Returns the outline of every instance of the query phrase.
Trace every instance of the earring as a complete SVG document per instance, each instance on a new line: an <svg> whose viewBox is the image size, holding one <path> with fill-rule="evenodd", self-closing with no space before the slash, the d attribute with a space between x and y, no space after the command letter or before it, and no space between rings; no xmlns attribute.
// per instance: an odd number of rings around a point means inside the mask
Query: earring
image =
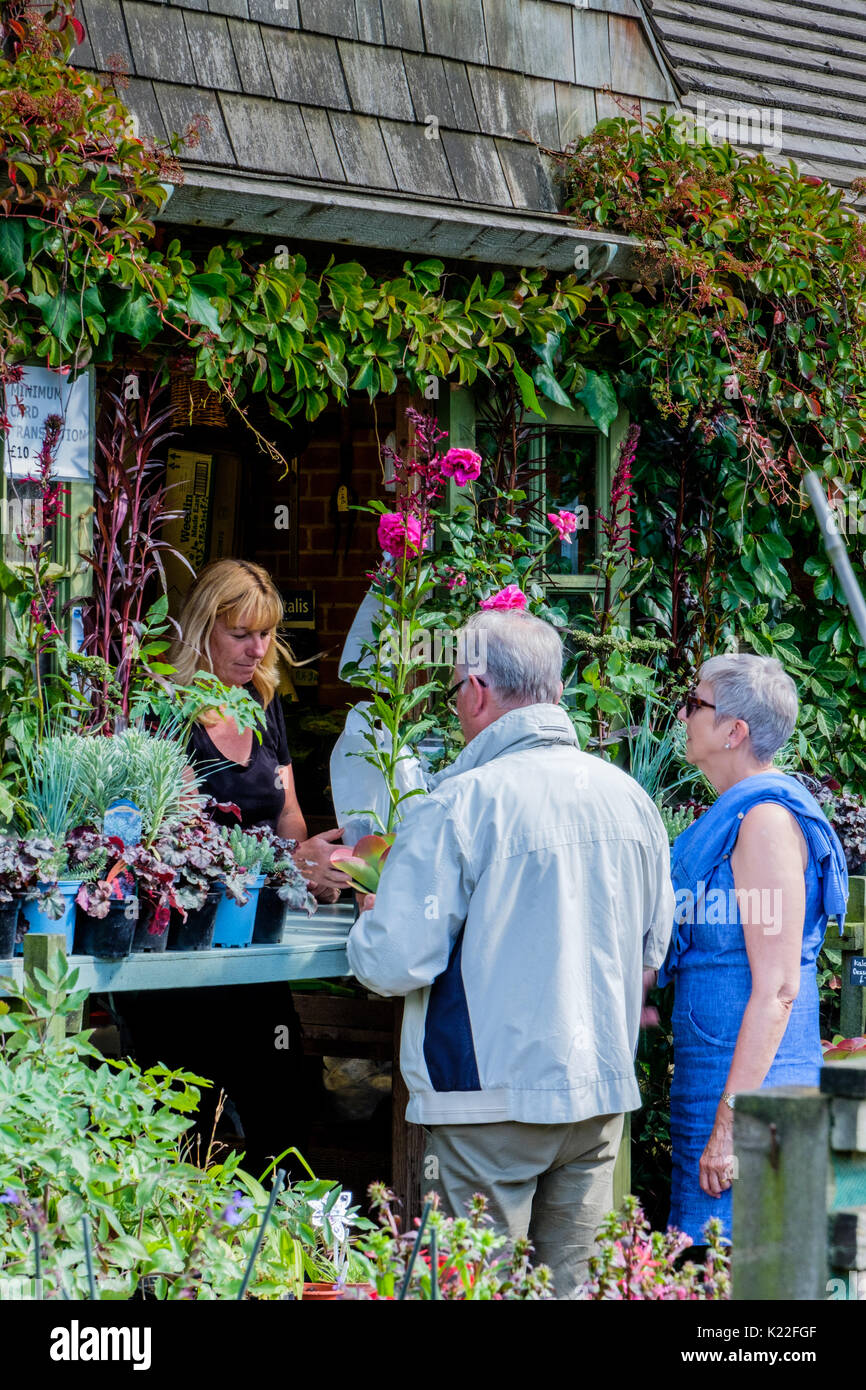
<svg viewBox="0 0 866 1390"><path fill-rule="evenodd" d="M730 749L731 746L729 742L726 742L725 746L724 744L725 749Z"/></svg>

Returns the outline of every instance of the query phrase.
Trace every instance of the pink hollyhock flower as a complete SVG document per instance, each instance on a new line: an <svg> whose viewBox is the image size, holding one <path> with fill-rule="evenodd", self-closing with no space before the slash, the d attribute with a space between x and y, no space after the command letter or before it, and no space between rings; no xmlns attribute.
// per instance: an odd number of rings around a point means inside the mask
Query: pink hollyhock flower
<svg viewBox="0 0 866 1390"><path fill-rule="evenodd" d="M547 514L547 518L558 535L561 541L567 541L577 528L577 516L571 512L563 510L559 512Z"/></svg>
<svg viewBox="0 0 866 1390"><path fill-rule="evenodd" d="M406 552L412 555L419 555L422 543L421 524L417 517L406 516L395 511L381 515L377 533L377 540L383 550L395 558L402 559Z"/></svg>
<svg viewBox="0 0 866 1390"><path fill-rule="evenodd" d="M447 582L447 587L451 592L456 588L465 587L467 583L466 575L462 572L456 572Z"/></svg>
<svg viewBox="0 0 866 1390"><path fill-rule="evenodd" d="M480 608L485 609L510 610L525 610L527 606L527 598L517 585L511 584L480 603Z"/></svg>
<svg viewBox="0 0 866 1390"><path fill-rule="evenodd" d="M479 477L481 470L481 459L480 455L466 448L452 448L440 459L440 469L443 476L448 477L453 477L458 486L463 487L469 482Z"/></svg>

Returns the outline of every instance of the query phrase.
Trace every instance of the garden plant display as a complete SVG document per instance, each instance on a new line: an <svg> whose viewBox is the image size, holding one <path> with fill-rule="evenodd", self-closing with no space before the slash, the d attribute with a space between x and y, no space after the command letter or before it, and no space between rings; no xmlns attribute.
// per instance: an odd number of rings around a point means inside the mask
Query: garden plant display
<svg viewBox="0 0 866 1390"><path fill-rule="evenodd" d="M362 1216L340 1184L311 1176L282 1188L271 1205L273 1173L291 1155L307 1166L295 1149L278 1156L259 1179L243 1169L240 1154L207 1149L194 1151L184 1144L205 1078L159 1066L143 1072L134 1063L106 1060L81 1033L53 1042L48 1025L78 1009L86 993L75 989L77 973L54 966L41 982L16 987L17 1006L0 1001L0 1094L5 1119L0 1131L0 1265L5 1279L41 1278L45 1299L91 1298L90 1276L98 1299L152 1298L174 1300L237 1299L242 1291L252 1299L302 1298L305 1281L365 1285L368 1296L399 1294L416 1232L401 1236L393 1211L393 1197L383 1185L370 1192L380 1225ZM439 1279L442 1298L547 1298L550 1283L542 1269L531 1271L525 1247L505 1258L502 1239L487 1229L482 1203L475 1202L468 1218L450 1221L435 1213L430 1229L445 1260ZM431 1298L432 1270L422 1248L404 1297ZM259 1253L250 1269L256 1238L269 1205L271 1210Z"/></svg>

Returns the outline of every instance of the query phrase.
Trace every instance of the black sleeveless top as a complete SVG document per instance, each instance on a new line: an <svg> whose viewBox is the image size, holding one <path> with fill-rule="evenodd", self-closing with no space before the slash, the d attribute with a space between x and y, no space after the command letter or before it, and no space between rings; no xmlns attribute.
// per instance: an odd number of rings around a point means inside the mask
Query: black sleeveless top
<svg viewBox="0 0 866 1390"><path fill-rule="evenodd" d="M266 722L260 743L254 732L250 760L244 765L226 760L211 740L205 727L199 724L194 725L187 749L189 758L200 780L202 790L221 802L232 802L240 808L243 828L267 823L274 831L285 804L285 789L276 769L291 764L283 714L279 697L275 696L265 710ZM210 816L219 824L230 826L239 824L234 814L212 811ZM262 697L252 684L243 687L262 705ZM218 771L214 769L216 763L222 764Z"/></svg>

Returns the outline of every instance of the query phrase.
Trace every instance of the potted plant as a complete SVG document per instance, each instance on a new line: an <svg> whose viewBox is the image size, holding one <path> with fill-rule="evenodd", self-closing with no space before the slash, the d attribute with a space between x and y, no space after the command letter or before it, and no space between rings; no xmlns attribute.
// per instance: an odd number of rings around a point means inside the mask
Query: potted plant
<svg viewBox="0 0 866 1390"><path fill-rule="evenodd" d="M295 1297L305 1301L337 1301L347 1288L372 1289L373 1266L355 1246L360 1234L375 1229L373 1223L359 1215L359 1207L351 1205L352 1195L337 1183L313 1178L295 1183L280 1199L288 1214L286 1225L294 1243Z"/></svg>
<svg viewBox="0 0 866 1390"><path fill-rule="evenodd" d="M24 837L3 834L0 838L0 959L11 958L14 952L17 929L26 895L36 893L42 864L54 853L54 847L47 838L35 836Z"/></svg>
<svg viewBox="0 0 866 1390"><path fill-rule="evenodd" d="M232 892L226 883L226 892L217 907L213 941L215 947L245 947L251 945L260 890L265 880L265 874L260 870L265 853L265 845L261 839L236 827L230 829L222 827L220 833L231 855L237 874L241 875L241 893Z"/></svg>
<svg viewBox="0 0 866 1390"><path fill-rule="evenodd" d="M140 729L129 729L108 738L90 735L66 736L73 741L77 759L78 785L84 813L97 825L115 824L118 805L131 813L133 823L112 844L101 874L82 884L78 894L81 949L88 954L113 957L125 955L137 944L140 950L165 950L170 910L174 905L174 873L153 849L160 835L168 837L199 811L202 801L194 778L190 775L183 748L170 738L157 736Z"/></svg>
<svg viewBox="0 0 866 1390"><path fill-rule="evenodd" d="M210 949L213 943L215 919L219 902L227 891L239 902L244 896L243 874L238 870L230 846L213 820L202 814L158 837L152 849L174 874L168 942L168 949L185 950Z"/></svg>
<svg viewBox="0 0 866 1390"><path fill-rule="evenodd" d="M278 944L282 939L286 915L290 911L304 911L310 916L316 911L316 901L307 888L306 882L293 857L298 841L280 838L268 826L254 827L249 833L259 840L262 848L260 871L266 877L259 893L253 933L253 944Z"/></svg>
<svg viewBox="0 0 866 1390"><path fill-rule="evenodd" d="M22 791L17 804L17 818L24 832L48 842L51 849L40 862L37 884L27 892L23 910L30 931L65 933L68 955L72 953L75 918L75 899L83 878L74 872L79 863L74 849L67 848L67 838L83 819L84 799L82 795L74 740L67 736L46 738L20 751Z"/></svg>

